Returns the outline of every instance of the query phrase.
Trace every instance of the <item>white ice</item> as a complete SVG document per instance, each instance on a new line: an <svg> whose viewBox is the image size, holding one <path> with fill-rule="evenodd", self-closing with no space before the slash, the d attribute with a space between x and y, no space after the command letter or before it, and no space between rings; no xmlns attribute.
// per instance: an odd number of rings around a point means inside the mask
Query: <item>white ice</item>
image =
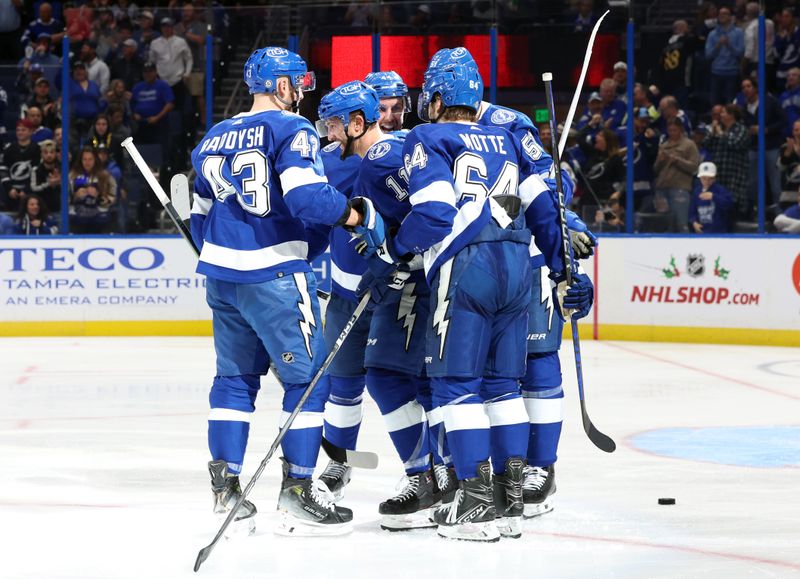
<svg viewBox="0 0 800 579"><path fill-rule="evenodd" d="M800 426L800 354L787 348L583 341L587 405L595 425L618 441L618 452L608 455L594 448L582 432L570 343L562 347L567 403L557 474L556 510L526 524L523 539L479 545L444 541L431 530L392 534L378 530L377 504L393 494L402 472L374 403L367 402L359 447L380 453L379 470L356 472L343 504L355 510L355 532L336 539L281 538L271 533L280 474L278 458L272 460L251 496L259 509L257 534L220 543L196 576L191 570L198 550L209 542L219 526L211 514L206 441L207 392L214 372L214 351L210 338L9 338L0 340L0 577L6 579L219 578L282 577L393 578L434 577L438 579L602 577L800 577L800 470L795 466L758 468L663 457L634 449L629 438L639 432L668 427ZM276 432L280 393L275 383L265 378L257 405L243 481L255 470ZM658 497L676 497L676 506L658 506Z"/></svg>

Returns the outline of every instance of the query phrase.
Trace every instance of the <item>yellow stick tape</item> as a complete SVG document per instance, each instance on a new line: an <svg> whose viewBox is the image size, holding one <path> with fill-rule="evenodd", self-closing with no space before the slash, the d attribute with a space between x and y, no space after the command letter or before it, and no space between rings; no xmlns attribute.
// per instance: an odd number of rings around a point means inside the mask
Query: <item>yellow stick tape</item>
<svg viewBox="0 0 800 579"><path fill-rule="evenodd" d="M0 326L0 336L10 337L15 336L169 336L212 336L212 321L189 320L167 321L148 321L48 321L26 322L3 322Z"/></svg>

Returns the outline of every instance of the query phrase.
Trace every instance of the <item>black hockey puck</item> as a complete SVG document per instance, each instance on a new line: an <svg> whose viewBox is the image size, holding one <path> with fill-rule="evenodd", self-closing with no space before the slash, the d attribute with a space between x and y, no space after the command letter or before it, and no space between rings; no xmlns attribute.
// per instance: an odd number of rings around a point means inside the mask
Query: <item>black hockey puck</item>
<svg viewBox="0 0 800 579"><path fill-rule="evenodd" d="M659 498L658 500L658 504L661 505L672 505L676 504L676 500L673 498Z"/></svg>

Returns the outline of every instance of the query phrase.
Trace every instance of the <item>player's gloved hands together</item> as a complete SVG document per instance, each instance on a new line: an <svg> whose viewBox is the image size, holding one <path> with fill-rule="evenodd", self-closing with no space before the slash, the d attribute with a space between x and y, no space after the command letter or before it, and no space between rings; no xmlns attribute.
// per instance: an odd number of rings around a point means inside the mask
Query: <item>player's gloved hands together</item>
<svg viewBox="0 0 800 579"><path fill-rule="evenodd" d="M590 257L594 252L594 248L598 245L598 241L595 235L589 230L587 225L572 211L566 210L565 212L567 225L570 237L571 246L575 255L578 259L584 259Z"/></svg>
<svg viewBox="0 0 800 579"><path fill-rule="evenodd" d="M593 304L594 294L594 288L591 279L584 273L574 273L572 277L572 286L567 286L565 279L556 279L556 284L553 289L554 297L559 305L558 311L561 318L565 320L571 317L576 320L585 317L589 312Z"/></svg>
<svg viewBox="0 0 800 579"><path fill-rule="evenodd" d="M368 289L372 294L367 309L372 310L377 306L396 302L400 300L405 283L410 275L409 267L404 264L399 265L389 264L374 256L368 259L368 269L363 275L356 291L359 297L363 296Z"/></svg>
<svg viewBox="0 0 800 579"><path fill-rule="evenodd" d="M365 197L353 197L348 202L348 206L352 209L358 212L361 217L360 222L354 226L344 226L346 230L360 237L366 248L363 252L359 251L363 255L371 255L381 246L385 243L386 237L386 230L384 222L382 218L375 208L371 200Z"/></svg>

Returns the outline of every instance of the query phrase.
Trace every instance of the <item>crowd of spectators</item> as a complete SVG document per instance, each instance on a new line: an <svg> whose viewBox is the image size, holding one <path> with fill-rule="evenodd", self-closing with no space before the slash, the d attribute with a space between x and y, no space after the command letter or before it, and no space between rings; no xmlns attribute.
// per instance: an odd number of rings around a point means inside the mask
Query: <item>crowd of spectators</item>
<svg viewBox="0 0 800 579"><path fill-rule="evenodd" d="M12 90L0 89L0 125L5 120L7 107L14 120L15 132L0 133L0 211L17 215L16 231L39 235L57 231L60 219L62 178L68 179L70 231L78 233L123 232L145 228L154 216L142 214L141 191L131 198L127 181L132 168L122 153L121 142L133 134L139 146L150 147L151 158L164 176L185 168L201 127L205 127L204 79L205 49L209 19L217 26L219 4L208 1L171 0L158 8L141 8L129 0L88 0L81 2L27 2L0 0L0 58L19 70ZM62 151L61 129L69 125L69 151ZM68 60L71 75L66 86L62 86L62 63ZM62 155L68 155L69 175L61 176ZM69 53L63 54L62 41L66 33L69 38ZM69 96L69 111L62 110L65 95Z"/></svg>
<svg viewBox="0 0 800 579"><path fill-rule="evenodd" d="M600 231L625 231L626 167L628 146L634 146L633 222L635 232L722 233L755 231L757 218L759 109L764 107L765 179L768 224L780 231L800 230L798 188L800 184L800 146L800 34L793 7L782 8L766 21L766 82L764 103L758 99L758 3L736 2L729 6L703 3L694 27L686 20L677 20L657 62L629 77L626 62L615 63L613 77L605 78L590 96L572 134L567 156L578 183L577 203L585 219ZM627 82L633 82L634 143L627 143Z"/></svg>

